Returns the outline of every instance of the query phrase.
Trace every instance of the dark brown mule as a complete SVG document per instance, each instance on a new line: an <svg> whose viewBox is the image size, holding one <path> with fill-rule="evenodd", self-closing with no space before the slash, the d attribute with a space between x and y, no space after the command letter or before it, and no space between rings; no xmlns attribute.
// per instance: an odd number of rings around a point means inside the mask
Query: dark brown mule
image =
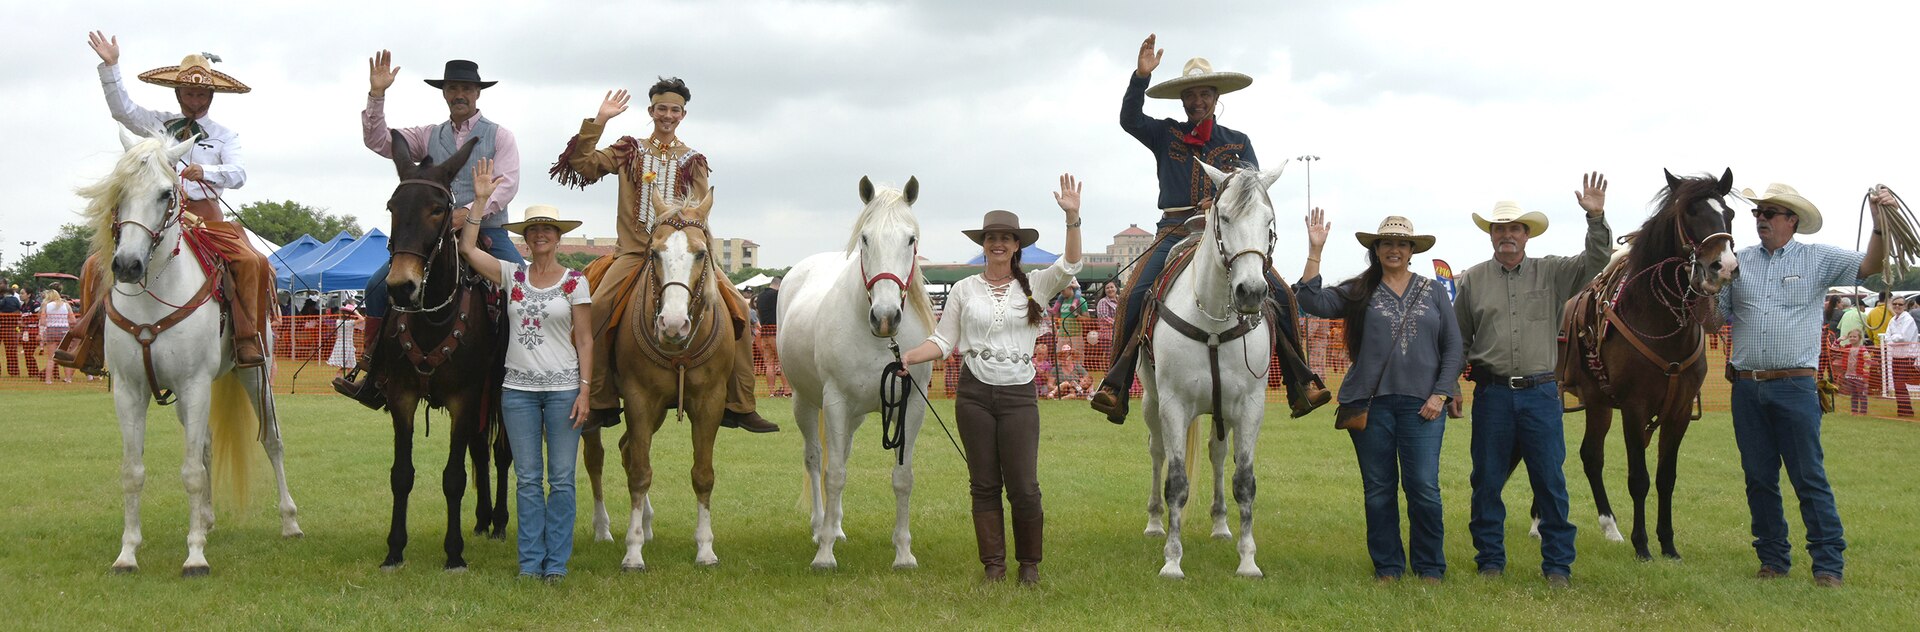
<svg viewBox="0 0 1920 632"><path fill-rule="evenodd" d="M470 456L475 465L477 494L476 533L490 533L495 539L504 538L507 513L505 498L510 455L491 413L498 408L501 349L491 323L498 308L498 291L480 281L464 263L457 249L450 184L476 144L472 138L444 164L434 165L430 157L414 164L404 138L393 132L393 159L401 181L387 204L392 217L390 270L386 279L392 301L392 313L384 321L373 363L379 366L386 406L394 427L394 462L389 475L394 502L384 569L403 565L407 538L407 506L415 475L412 459L414 415L420 402L449 412L451 448L441 481L447 503L446 570L465 569L460 513L467 480L463 458ZM497 437L499 497L490 496L487 472L489 433Z"/></svg>
<svg viewBox="0 0 1920 632"><path fill-rule="evenodd" d="M1604 444L1615 408L1620 411L1628 461L1628 483L1635 510L1632 540L1639 559L1651 559L1645 527L1645 504L1649 483L1645 451L1657 430L1659 435L1657 486L1659 497L1657 532L1664 557L1680 559L1674 544L1671 508L1679 447L1692 418L1692 407L1709 369L1704 359L1705 325L1715 316L1713 301L1722 286L1738 275L1730 232L1732 213L1724 201L1733 186L1730 168L1719 178L1666 176L1668 185L1656 199L1657 211L1636 232L1624 237L1631 250L1568 302L1560 351L1560 383L1585 402L1587 429L1579 452L1597 505L1603 534L1613 542L1621 539L1603 480Z"/></svg>
<svg viewBox="0 0 1920 632"><path fill-rule="evenodd" d="M710 501L714 482L713 447L725 404L737 333L721 294L725 277L715 274L706 254L711 234L706 224L712 201L711 191L684 206L672 205L655 194L652 207L663 211L651 234L651 253L620 324L613 355L627 428L619 443L632 504L622 568L629 571L646 570L641 548L652 535L652 508L648 498L653 472L650 457L654 434L664 425L668 408L676 408L690 421L694 455L692 481L698 505L695 531L696 565L711 566L720 562L713 552ZM601 466L605 454L599 431L584 435L587 470L598 499L601 486Z"/></svg>

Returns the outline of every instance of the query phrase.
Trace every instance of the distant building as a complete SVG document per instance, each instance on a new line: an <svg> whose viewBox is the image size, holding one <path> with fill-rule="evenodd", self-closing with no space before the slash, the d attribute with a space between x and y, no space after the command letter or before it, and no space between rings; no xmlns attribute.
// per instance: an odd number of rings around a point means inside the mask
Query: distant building
<svg viewBox="0 0 1920 632"><path fill-rule="evenodd" d="M1155 239L1153 233L1140 228L1137 224L1130 224L1128 228L1116 234L1111 245L1107 246L1104 253L1088 253L1085 257L1088 264L1099 265L1126 265L1145 253Z"/></svg>
<svg viewBox="0 0 1920 632"><path fill-rule="evenodd" d="M556 250L556 254L587 254L595 256L601 256L613 254L617 251L617 238L613 237L601 238L594 238L582 236L563 236ZM520 253L524 256L530 256L530 251L519 234L510 234L510 238Z"/></svg>
<svg viewBox="0 0 1920 632"><path fill-rule="evenodd" d="M750 240L742 238L714 238L709 247L709 255L719 262L721 268L730 275L750 267L758 267L758 244Z"/></svg>

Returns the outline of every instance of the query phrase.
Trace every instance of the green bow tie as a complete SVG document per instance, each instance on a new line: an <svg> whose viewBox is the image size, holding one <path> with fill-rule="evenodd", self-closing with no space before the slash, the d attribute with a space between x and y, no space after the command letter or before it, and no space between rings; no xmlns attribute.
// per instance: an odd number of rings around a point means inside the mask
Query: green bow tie
<svg viewBox="0 0 1920 632"><path fill-rule="evenodd" d="M205 133L203 128L195 120L184 118L169 120L165 126L167 132L178 140L185 141L197 135L204 137Z"/></svg>

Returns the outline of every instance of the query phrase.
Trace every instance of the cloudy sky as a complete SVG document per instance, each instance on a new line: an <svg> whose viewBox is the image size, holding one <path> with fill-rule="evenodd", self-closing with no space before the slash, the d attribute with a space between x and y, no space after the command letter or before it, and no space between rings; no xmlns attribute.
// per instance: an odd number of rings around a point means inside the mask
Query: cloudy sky
<svg viewBox="0 0 1920 632"><path fill-rule="evenodd" d="M1738 187L1789 182L1827 211L1826 229L1811 240L1852 246L1860 195L1877 181L1920 197L1920 163L1912 3L1623 1L1577 5L1549 2L1030 2L389 2L379 14L309 3L232 3L182 16L153 3L7 3L13 16L0 88L15 115L0 170L14 175L11 199L0 207L0 248L9 264L20 254L19 240L47 240L82 205L71 189L105 173L120 148L95 76L85 33L96 28L120 37L125 77L202 50L225 57L217 67L252 85L252 94L217 96L211 115L244 135L250 181L230 202L291 199L357 217L364 227L385 227L384 202L396 181L391 164L363 148L358 123L371 53L390 48L403 71L388 97L388 118L397 125L444 121L446 105L420 79L437 76L447 58L472 58L497 85L483 94L482 112L517 133L525 181L513 208L544 202L585 220L586 236L612 237L615 190L611 181L581 192L546 180L545 169L609 88L644 90L658 74L684 77L695 93L680 137L709 156L715 170L717 232L762 243L762 265L781 266L844 243L858 208L856 183L863 174L891 184L919 177L925 255L936 261L962 261L979 251L959 233L991 208L1014 209L1043 231L1042 248L1060 249L1059 212L1048 194L1062 171L1083 177L1090 248L1131 224L1156 220L1151 155L1117 127L1118 103L1141 39L1156 32L1167 56L1155 79L1171 78L1189 56L1256 77L1251 88L1222 98L1221 124L1248 132L1269 168L1285 157L1316 153L1312 201L1334 217L1327 274L1342 278L1365 266L1362 251L1344 236L1399 213L1440 238L1433 254L1461 268L1488 258L1491 247L1469 218L1506 198L1547 213L1555 223L1530 254L1572 254L1581 240L1573 194L1584 171L1603 170L1613 181L1608 210L1617 234L1638 227L1667 167L1681 174L1733 168ZM1302 264L1308 173L1297 161L1272 190L1283 230L1276 265L1291 278ZM176 109L170 90L134 82L132 98L153 109ZM647 120L637 109L613 121L609 135L648 133ZM1175 101L1149 101L1152 116L1179 117ZM1741 246L1757 241L1747 217L1733 231Z"/></svg>

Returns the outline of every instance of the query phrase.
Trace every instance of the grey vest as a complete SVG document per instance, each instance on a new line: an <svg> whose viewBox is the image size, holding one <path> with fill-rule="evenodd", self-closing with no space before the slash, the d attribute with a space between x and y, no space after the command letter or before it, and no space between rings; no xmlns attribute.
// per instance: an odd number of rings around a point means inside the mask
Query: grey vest
<svg viewBox="0 0 1920 632"><path fill-rule="evenodd" d="M480 115L468 137L479 139L467 163L462 165L450 187L456 207L465 206L474 201L473 166L479 158L494 158L497 125ZM459 145L455 143L456 133L450 120L436 126L428 140L428 156L433 159L435 164L442 164L459 150ZM504 210L487 217L483 221L483 227L497 227L506 223L508 213ZM481 208L474 211L485 211Z"/></svg>

